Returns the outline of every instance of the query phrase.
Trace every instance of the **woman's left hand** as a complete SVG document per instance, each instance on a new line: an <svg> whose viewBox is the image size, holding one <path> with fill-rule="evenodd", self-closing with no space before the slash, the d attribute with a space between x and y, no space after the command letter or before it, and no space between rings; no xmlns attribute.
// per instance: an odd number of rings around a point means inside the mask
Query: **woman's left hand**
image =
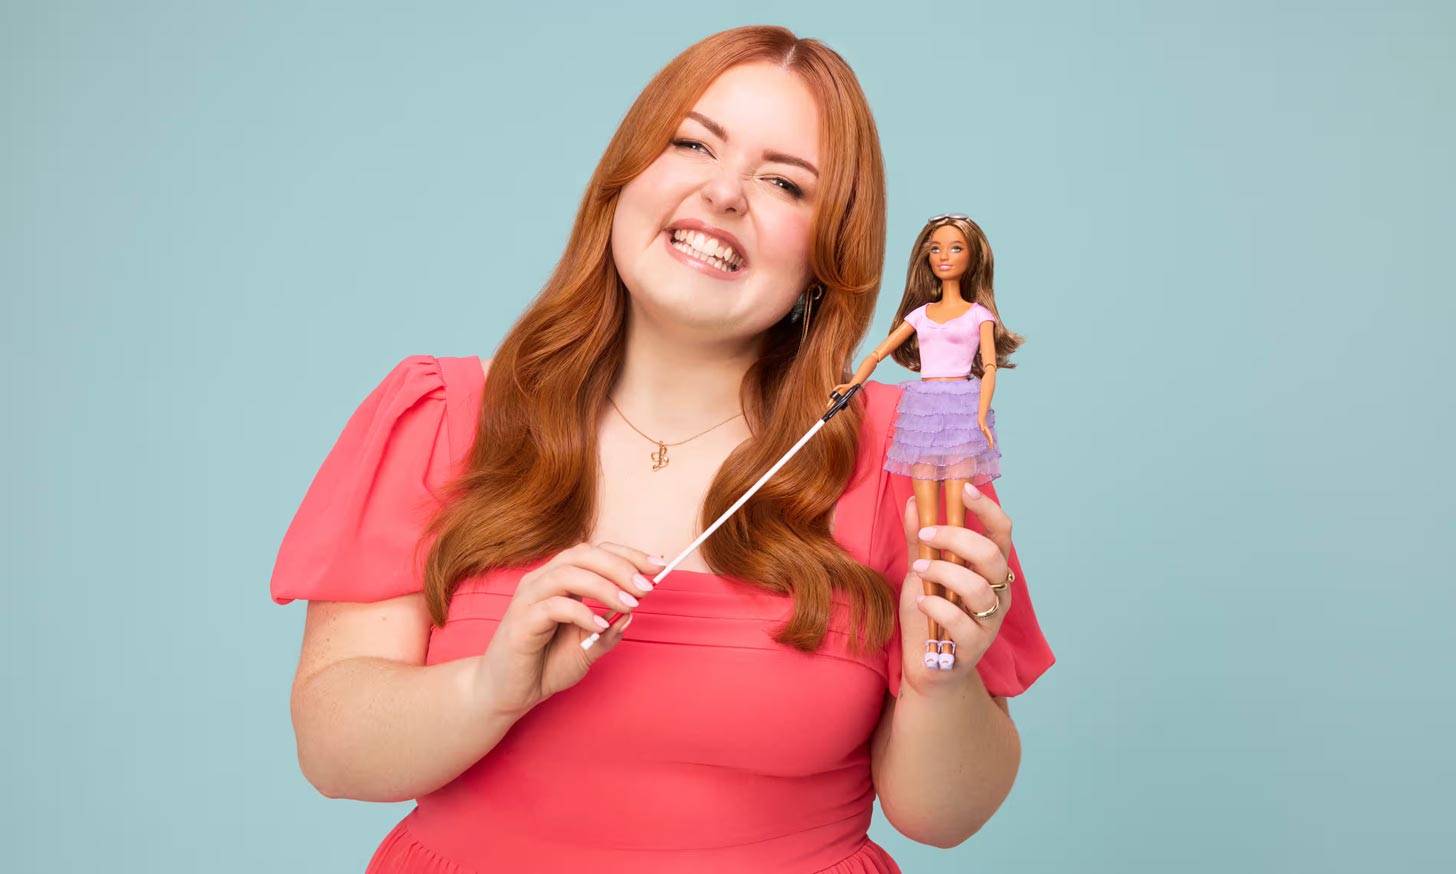
<svg viewBox="0 0 1456 874"><path fill-rule="evenodd" d="M1008 581L1011 543L1011 521L996 501L982 493L974 484L966 483L964 502L967 514L974 514L985 530L985 535L961 526L935 525L923 540L914 498L908 501L904 513L904 528L911 565L901 589L900 613L902 640L902 683L909 683L919 693L967 682L980 659L993 642L1011 606L1012 591L1009 585L997 592L989 584ZM941 624L948 638L956 642L955 666L948 671L925 667L923 656L931 618ZM940 559L917 560L920 542L960 557L964 565ZM958 604L936 595L925 595L922 579L940 584L960 599ZM970 611L983 612L999 601L999 609L988 618L976 619ZM923 571L915 566L924 561Z"/></svg>

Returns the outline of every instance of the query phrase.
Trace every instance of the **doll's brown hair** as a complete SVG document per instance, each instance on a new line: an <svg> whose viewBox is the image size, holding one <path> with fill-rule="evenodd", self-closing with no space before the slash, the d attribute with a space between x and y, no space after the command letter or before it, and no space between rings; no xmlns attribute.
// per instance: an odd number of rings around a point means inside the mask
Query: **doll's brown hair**
<svg viewBox="0 0 1456 874"><path fill-rule="evenodd" d="M892 334L908 314L923 304L939 300L942 292L941 281L930 268L928 259L934 231L946 225L955 226L967 240L970 256L966 272L960 279L961 297L973 303L980 303L997 317L994 329L997 369L1014 368L1015 364L1008 360L1009 355L1023 344L1025 337L1007 329L995 302L994 287L994 256L986 235L975 221L968 218L943 218L926 222L911 249L904 294L891 326ZM898 364L919 373L921 365L917 336L912 335L890 354ZM973 362L970 375L979 378L984 374L978 354Z"/></svg>
<svg viewBox="0 0 1456 874"><path fill-rule="evenodd" d="M467 467L428 530L438 535L425 563L425 592L433 621L444 624L450 597L460 580L495 567L512 567L546 557L590 536L596 505L596 419L623 364L627 294L611 259L610 234L615 203L622 188L661 155L695 101L721 73L743 62L770 61L798 74L818 100L824 153L811 232L810 265L814 279L825 286L801 349L801 324L786 318L765 333L762 356L745 374L739 396L752 437L728 456L707 492L700 526L706 527L759 478L826 410L832 387L846 378L848 358L870 326L885 252L885 177L876 126L853 72L833 49L780 27L749 26L716 33L687 48L654 76L623 117L586 188L565 251L544 288L504 338L490 364L479 424ZM794 613L775 640L804 651L817 650L828 627L833 591L842 591L861 634L851 635L855 647L880 648L893 632L896 603L880 574L850 557L830 535L831 513L853 470L863 409L858 401L836 416L700 547L713 570L794 598Z"/></svg>

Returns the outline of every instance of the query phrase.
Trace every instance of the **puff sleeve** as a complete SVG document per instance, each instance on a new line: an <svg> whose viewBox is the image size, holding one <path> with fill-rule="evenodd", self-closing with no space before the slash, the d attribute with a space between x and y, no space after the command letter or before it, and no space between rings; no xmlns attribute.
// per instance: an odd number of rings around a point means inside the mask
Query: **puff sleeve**
<svg viewBox="0 0 1456 874"><path fill-rule="evenodd" d="M445 409L445 387L440 361L431 355L413 355L401 360L356 408L318 469L285 533L277 555L270 582L271 598L280 605L299 599L371 602L423 590L421 535L437 505L437 493L449 475L451 455Z"/></svg>
<svg viewBox="0 0 1456 874"><path fill-rule="evenodd" d="M908 322L915 328L917 332L923 329L924 325L924 318L923 313L926 306L922 305L905 314L904 321Z"/></svg>
<svg viewBox="0 0 1456 874"><path fill-rule="evenodd" d="M1055 662L1055 657L1040 629L1018 554L1013 544L1008 562L1017 577L1011 585L1012 603L995 639L976 665L983 682L991 695L1008 697L1022 694ZM874 565L890 583L898 596L908 571L909 551L904 532L903 511L913 493L912 479L882 470L884 478L871 541L874 552ZM898 696L903 670L902 632L897 614L897 628L888 645L886 670L890 695ZM886 452L893 435L893 403L899 402L897 391L893 400L887 402L889 413L880 417L888 422L884 443ZM979 486L983 496L1000 504L994 486L988 483ZM975 517L968 510L965 525L972 530L983 531ZM939 518L945 518L943 502Z"/></svg>
<svg viewBox="0 0 1456 874"><path fill-rule="evenodd" d="M990 310L990 309L979 303L974 303L972 308L975 312L972 321L972 329L978 332L982 323L988 321L994 322L997 321L996 317Z"/></svg>

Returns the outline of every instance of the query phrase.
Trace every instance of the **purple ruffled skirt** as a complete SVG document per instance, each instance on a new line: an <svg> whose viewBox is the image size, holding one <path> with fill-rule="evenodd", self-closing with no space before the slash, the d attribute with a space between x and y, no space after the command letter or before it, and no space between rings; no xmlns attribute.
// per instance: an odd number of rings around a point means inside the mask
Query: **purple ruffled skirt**
<svg viewBox="0 0 1456 874"><path fill-rule="evenodd" d="M885 470L917 479L936 480L959 479L982 485L1000 476L1000 450L990 446L977 421L981 380L975 377L963 380L940 381L917 379L906 383L896 411L894 434L884 466ZM994 409L987 409L987 428L996 435Z"/></svg>

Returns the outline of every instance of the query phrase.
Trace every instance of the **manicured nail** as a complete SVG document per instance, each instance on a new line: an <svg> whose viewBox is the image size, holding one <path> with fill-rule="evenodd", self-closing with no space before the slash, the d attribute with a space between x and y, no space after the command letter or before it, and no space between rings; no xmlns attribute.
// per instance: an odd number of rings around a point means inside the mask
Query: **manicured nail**
<svg viewBox="0 0 1456 874"><path fill-rule="evenodd" d="M626 629L630 624L635 617L635 613L628 616L625 622L623 622L618 632L619 634L625 632Z"/></svg>
<svg viewBox="0 0 1456 874"><path fill-rule="evenodd" d="M927 540L934 537L936 533L936 527L924 527L918 533L919 540Z"/></svg>
<svg viewBox="0 0 1456 874"><path fill-rule="evenodd" d="M925 572L930 566L930 560L922 558L912 562L912 568L918 572Z"/></svg>
<svg viewBox="0 0 1456 874"><path fill-rule="evenodd" d="M609 627L608 621L602 616L594 616L594 621L597 626L602 629L605 629Z"/></svg>
<svg viewBox="0 0 1456 874"><path fill-rule="evenodd" d="M649 592L653 589L653 585L648 578L639 573L634 573L632 578L634 583L644 592Z"/></svg>
<svg viewBox="0 0 1456 874"><path fill-rule="evenodd" d="M628 606L635 607L639 605L639 601L627 592L618 590L619 599Z"/></svg>
<svg viewBox="0 0 1456 874"><path fill-rule="evenodd" d="M974 500L978 499L983 495L974 484L966 483L963 488L965 494L969 499Z"/></svg>
<svg viewBox="0 0 1456 874"><path fill-rule="evenodd" d="M654 554L648 557L649 561L659 566L665 567L668 563L667 558Z"/></svg>

